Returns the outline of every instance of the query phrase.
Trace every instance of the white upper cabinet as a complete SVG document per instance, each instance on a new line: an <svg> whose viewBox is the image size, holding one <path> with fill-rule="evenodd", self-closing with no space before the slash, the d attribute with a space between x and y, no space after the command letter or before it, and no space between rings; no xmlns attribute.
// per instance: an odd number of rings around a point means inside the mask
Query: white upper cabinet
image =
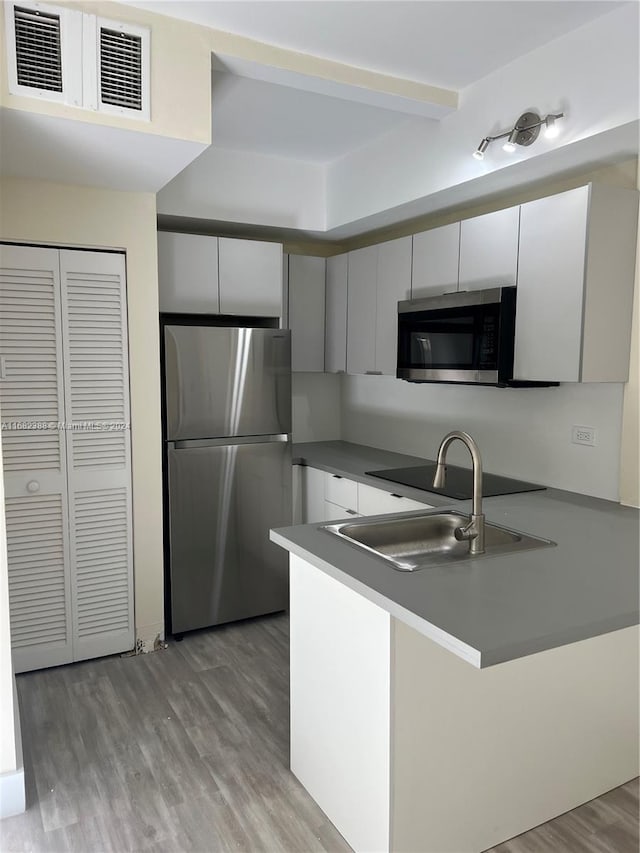
<svg viewBox="0 0 640 853"><path fill-rule="evenodd" d="M395 376L397 365L397 303L410 298L411 288L412 240L410 236L383 243L378 246L376 320L375 341L376 345L375 360L375 370L382 374Z"/></svg>
<svg viewBox="0 0 640 853"><path fill-rule="evenodd" d="M589 185L521 205L521 214L514 379L534 381L592 382L596 381L625 382L628 376L638 205L638 193L634 190L596 185Z"/></svg>
<svg viewBox="0 0 640 853"><path fill-rule="evenodd" d="M344 373L346 369L347 347L347 297L348 275L348 253L327 258L326 265L326 290L325 297L326 301L325 320L325 371L329 373Z"/></svg>
<svg viewBox="0 0 640 853"><path fill-rule="evenodd" d="M413 248L411 294L412 299L434 296L449 292L455 292L458 288L458 273L460 246L460 222L454 223L413 235Z"/></svg>
<svg viewBox="0 0 640 853"><path fill-rule="evenodd" d="M168 232L158 232L158 257L159 303L160 311L168 313L191 313L214 314L219 312L218 279L218 237Z"/></svg>
<svg viewBox="0 0 640 853"><path fill-rule="evenodd" d="M397 324L397 302L409 298L411 290L411 236L349 252L348 281L347 372L351 374L396 374Z"/></svg>
<svg viewBox="0 0 640 853"><path fill-rule="evenodd" d="M278 317L282 314L282 269L283 259L282 244L222 237L218 239L219 269L220 313L235 315Z"/></svg>
<svg viewBox="0 0 640 853"><path fill-rule="evenodd" d="M347 372L351 374L376 373L375 357L376 311L378 246L376 245L349 252L348 281L347 344Z"/></svg>
<svg viewBox="0 0 640 853"><path fill-rule="evenodd" d="M158 267L160 311L166 313L221 314L252 316L280 317L283 309L283 257L282 244L170 232L158 232Z"/></svg>
<svg viewBox="0 0 640 853"><path fill-rule="evenodd" d="M292 370L300 372L324 372L325 354L325 258L291 255L288 259L288 280L289 326L291 330Z"/></svg>
<svg viewBox="0 0 640 853"><path fill-rule="evenodd" d="M516 285L518 263L518 241L520 208L517 206L461 221L460 229L459 291L473 290Z"/></svg>

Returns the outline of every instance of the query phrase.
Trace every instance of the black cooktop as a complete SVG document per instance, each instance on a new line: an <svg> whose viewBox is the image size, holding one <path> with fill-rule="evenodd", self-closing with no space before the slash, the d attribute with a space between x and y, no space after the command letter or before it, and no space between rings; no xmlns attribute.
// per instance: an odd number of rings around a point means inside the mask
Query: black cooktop
<svg viewBox="0 0 640 853"><path fill-rule="evenodd" d="M472 499L472 473L470 469L447 464L445 486L439 489L432 486L436 468L436 461L428 461L427 465L364 472L368 475L418 489L460 500ZM484 497L540 490L547 488L541 485L483 472L483 486L482 491Z"/></svg>

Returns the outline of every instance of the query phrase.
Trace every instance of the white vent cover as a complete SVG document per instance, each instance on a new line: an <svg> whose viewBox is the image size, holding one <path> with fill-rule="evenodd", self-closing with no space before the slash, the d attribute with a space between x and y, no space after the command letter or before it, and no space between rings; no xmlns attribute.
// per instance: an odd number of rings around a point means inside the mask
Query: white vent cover
<svg viewBox="0 0 640 853"><path fill-rule="evenodd" d="M17 82L21 86L57 92L63 92L60 15L33 10L15 5L13 9L14 16Z"/></svg>
<svg viewBox="0 0 640 853"><path fill-rule="evenodd" d="M98 109L108 112L126 114L136 113L143 118L149 118L149 30L104 19L97 19L98 80Z"/></svg>
<svg viewBox="0 0 640 853"><path fill-rule="evenodd" d="M37 2L10 0L5 5L9 92L13 94L56 101L79 107L146 120L150 120L149 89L149 69L150 31L145 28L104 19L74 9L51 6Z"/></svg>

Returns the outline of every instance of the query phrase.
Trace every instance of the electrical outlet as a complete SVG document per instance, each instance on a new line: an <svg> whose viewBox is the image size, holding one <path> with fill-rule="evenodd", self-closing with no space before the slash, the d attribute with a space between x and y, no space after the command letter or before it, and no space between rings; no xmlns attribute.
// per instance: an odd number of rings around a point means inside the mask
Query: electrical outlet
<svg viewBox="0 0 640 853"><path fill-rule="evenodd" d="M572 443L582 445L595 446L597 442L597 432L596 428L587 426L576 426L578 425L572 427Z"/></svg>

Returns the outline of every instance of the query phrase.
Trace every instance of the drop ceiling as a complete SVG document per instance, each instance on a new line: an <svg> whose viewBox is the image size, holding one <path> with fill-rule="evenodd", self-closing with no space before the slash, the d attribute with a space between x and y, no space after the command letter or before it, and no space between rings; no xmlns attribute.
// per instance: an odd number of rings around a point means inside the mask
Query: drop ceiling
<svg viewBox="0 0 640 853"><path fill-rule="evenodd" d="M593 0L433 0L379 0L368 2L345 0L324 0L317 2L302 0L242 0L201 2L189 0L138 0L127 4L166 15L187 20L284 48L399 77L448 88L462 89L526 53L614 9L623 3Z"/></svg>
<svg viewBox="0 0 640 853"><path fill-rule="evenodd" d="M319 164L328 163L411 120L406 114L354 102L226 73L214 72L212 76L212 144L217 147L259 153Z"/></svg>

